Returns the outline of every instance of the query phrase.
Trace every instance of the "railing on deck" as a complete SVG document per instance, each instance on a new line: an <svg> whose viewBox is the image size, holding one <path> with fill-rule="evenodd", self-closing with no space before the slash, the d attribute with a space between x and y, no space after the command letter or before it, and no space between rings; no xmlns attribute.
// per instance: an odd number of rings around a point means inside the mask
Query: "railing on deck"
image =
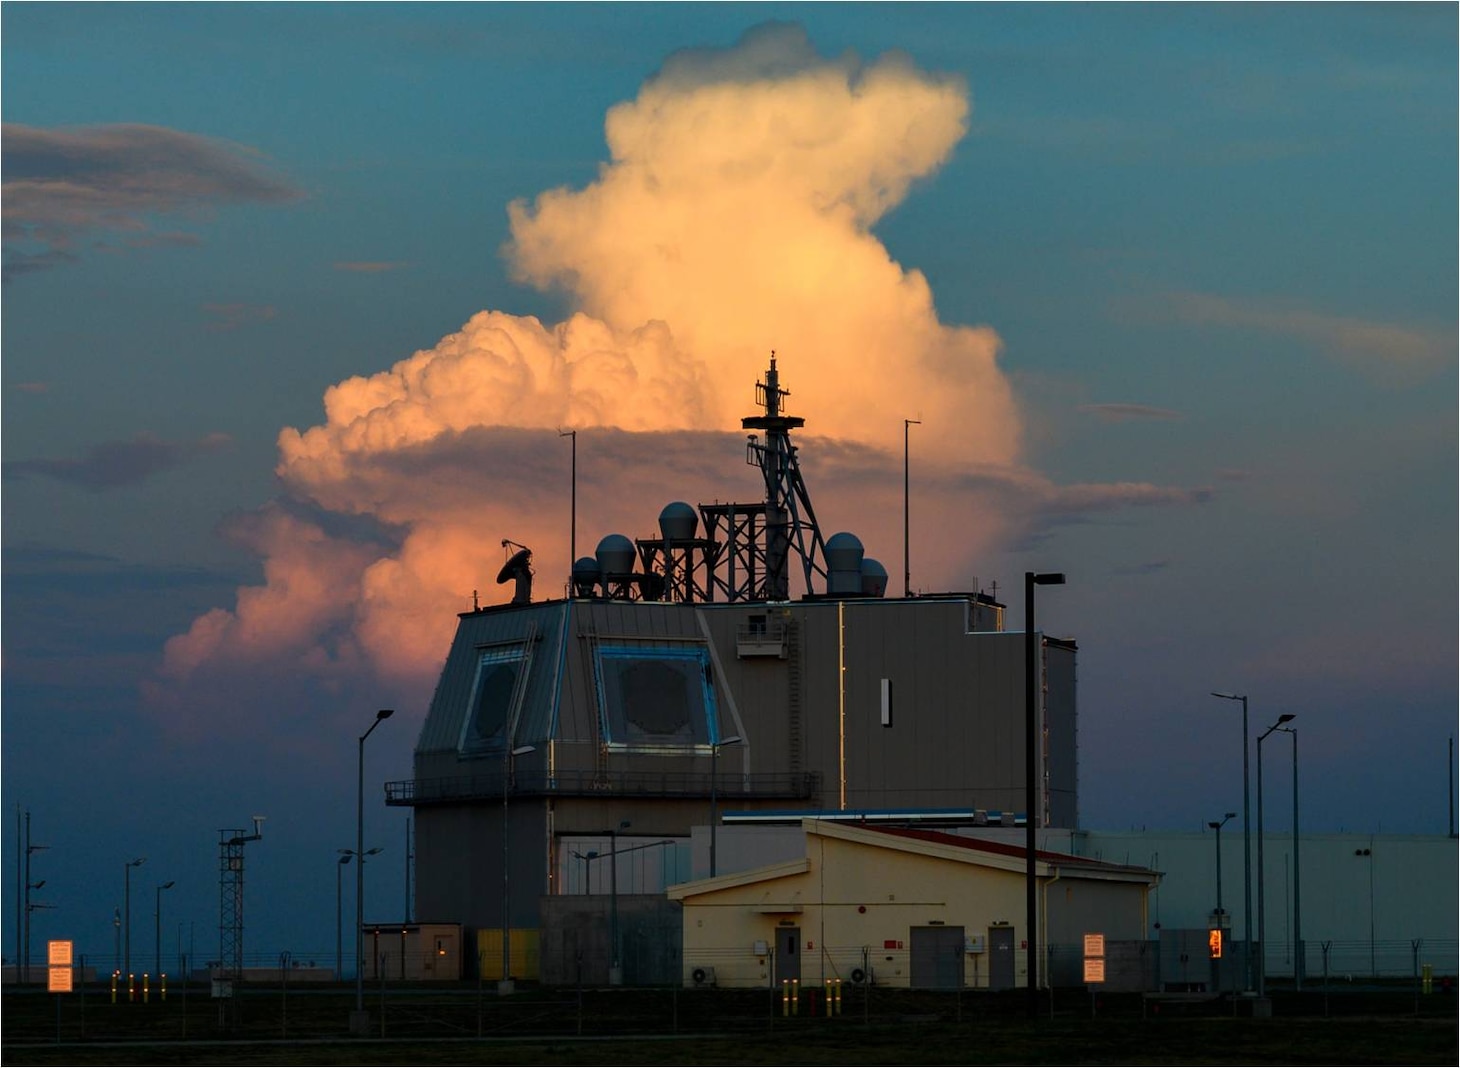
<svg viewBox="0 0 1460 1068"><path fill-rule="evenodd" d="M543 771L519 771L512 775L507 791L514 795L596 796L696 798L709 797L709 775L680 771L626 771L602 775L592 770L566 770L551 775ZM503 773L394 781L385 784L386 804L407 806L481 799L500 799L504 792ZM820 777L815 773L734 773L727 771L716 776L716 793L725 800L750 798L804 800L818 795Z"/></svg>

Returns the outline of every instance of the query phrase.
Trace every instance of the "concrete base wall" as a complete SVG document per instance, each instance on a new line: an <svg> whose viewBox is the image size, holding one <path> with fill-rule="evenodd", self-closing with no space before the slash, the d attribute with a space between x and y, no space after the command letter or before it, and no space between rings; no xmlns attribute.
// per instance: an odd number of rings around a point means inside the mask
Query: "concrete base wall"
<svg viewBox="0 0 1460 1068"><path fill-rule="evenodd" d="M542 922L539 947L539 976L544 986L610 986L610 970L613 963L614 905L613 895L574 895L542 898L541 902ZM680 982L682 951L681 906L658 895L619 895L617 899L617 927L622 984L628 986L672 985Z"/></svg>

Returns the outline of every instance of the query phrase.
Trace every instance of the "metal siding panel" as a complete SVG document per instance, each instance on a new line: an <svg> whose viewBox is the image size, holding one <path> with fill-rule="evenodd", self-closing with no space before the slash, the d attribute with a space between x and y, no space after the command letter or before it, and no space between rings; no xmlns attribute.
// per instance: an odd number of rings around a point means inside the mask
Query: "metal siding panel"
<svg viewBox="0 0 1460 1068"><path fill-rule="evenodd" d="M484 644L511 640L525 635L530 625L537 623L540 633L553 629L566 605L558 602L518 608L497 609L461 617L416 747L417 754L455 752L464 722L470 707L478 657L477 648ZM540 672L550 682L550 673L541 671L548 658L544 641L534 650L532 672L534 685Z"/></svg>
<svg viewBox="0 0 1460 1068"><path fill-rule="evenodd" d="M1056 645L1045 647L1048 690L1046 701L1046 720L1049 731L1050 812L1053 826L1072 828L1077 826L1078 767L1077 758L1077 655L1075 650Z"/></svg>

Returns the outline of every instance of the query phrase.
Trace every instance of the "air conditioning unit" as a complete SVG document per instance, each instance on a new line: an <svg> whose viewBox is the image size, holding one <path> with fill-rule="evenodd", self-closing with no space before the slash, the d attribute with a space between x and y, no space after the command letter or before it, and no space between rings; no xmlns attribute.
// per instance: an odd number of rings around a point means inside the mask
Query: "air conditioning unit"
<svg viewBox="0 0 1460 1068"><path fill-rule="evenodd" d="M691 978L694 986L716 986L716 975L714 966L696 966L691 971Z"/></svg>
<svg viewBox="0 0 1460 1068"><path fill-rule="evenodd" d="M870 967L866 969L859 966L851 969L848 976L851 983L855 985L863 985L869 982L871 978Z"/></svg>

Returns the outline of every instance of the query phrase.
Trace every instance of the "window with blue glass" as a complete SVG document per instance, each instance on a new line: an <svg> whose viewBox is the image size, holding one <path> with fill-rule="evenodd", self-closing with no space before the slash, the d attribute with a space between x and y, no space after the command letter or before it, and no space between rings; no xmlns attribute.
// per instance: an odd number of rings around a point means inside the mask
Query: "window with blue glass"
<svg viewBox="0 0 1460 1068"><path fill-rule="evenodd" d="M504 746L507 733L515 717L516 707L528 667L527 651L522 645L486 650L481 654L473 687L470 709L463 726L460 746L462 750L496 749Z"/></svg>
<svg viewBox="0 0 1460 1068"><path fill-rule="evenodd" d="M641 647L599 647L596 666L599 676L600 714L607 743L638 749L681 749L710 745L716 734L716 710L708 649L702 646L669 648Z"/></svg>

